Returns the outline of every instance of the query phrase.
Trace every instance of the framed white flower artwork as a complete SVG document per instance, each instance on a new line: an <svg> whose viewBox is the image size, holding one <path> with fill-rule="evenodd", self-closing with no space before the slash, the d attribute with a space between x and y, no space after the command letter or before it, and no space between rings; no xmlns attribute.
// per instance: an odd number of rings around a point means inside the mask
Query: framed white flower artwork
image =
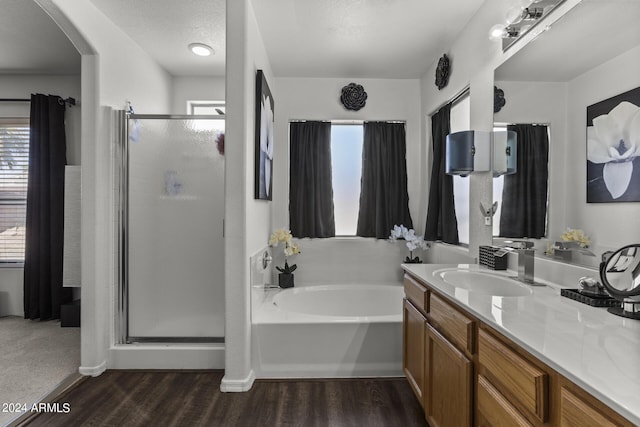
<svg viewBox="0 0 640 427"><path fill-rule="evenodd" d="M274 130L274 100L262 70L257 70L256 77L255 143L255 185L254 198L264 200L272 200L273 174Z"/></svg>
<svg viewBox="0 0 640 427"><path fill-rule="evenodd" d="M586 107L587 109L587 203L615 202L635 202L640 201L640 87Z"/></svg>

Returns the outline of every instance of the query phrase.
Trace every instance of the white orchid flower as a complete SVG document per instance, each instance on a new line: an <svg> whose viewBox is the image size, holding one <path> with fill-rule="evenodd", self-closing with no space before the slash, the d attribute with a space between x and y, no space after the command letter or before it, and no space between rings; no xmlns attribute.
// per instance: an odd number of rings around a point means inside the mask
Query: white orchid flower
<svg viewBox="0 0 640 427"><path fill-rule="evenodd" d="M415 230L413 229L409 229L408 231L405 227L405 231L403 234L403 238L408 241L412 241L416 239Z"/></svg>
<svg viewBox="0 0 640 427"><path fill-rule="evenodd" d="M407 232L407 228L405 226L401 225L394 225L394 227L391 231L390 238L392 240L396 240L402 238L404 238L404 236Z"/></svg>
<svg viewBox="0 0 640 427"><path fill-rule="evenodd" d="M415 238L411 240L407 241L406 245L407 247L411 252L417 249L422 249L424 250L429 248L429 243L424 240L423 237L419 236L415 236Z"/></svg>
<svg viewBox="0 0 640 427"><path fill-rule="evenodd" d="M640 107L624 100L608 113L597 117L593 119L593 126L587 126L587 159L594 163L600 164L604 163L603 174L604 183L612 198L617 199L625 193L629 185L633 170L633 160L640 155Z"/></svg>

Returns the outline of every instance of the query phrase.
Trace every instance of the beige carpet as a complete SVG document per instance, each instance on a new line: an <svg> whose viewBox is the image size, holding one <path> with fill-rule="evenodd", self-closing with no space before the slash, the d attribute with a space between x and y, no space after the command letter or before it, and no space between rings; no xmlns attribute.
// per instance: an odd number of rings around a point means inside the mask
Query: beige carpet
<svg viewBox="0 0 640 427"><path fill-rule="evenodd" d="M17 403L30 405L39 400L70 375L77 372L80 364L80 328L60 328L60 321L33 321L14 316L0 317L0 425L5 425L19 414L2 412L3 403Z"/></svg>

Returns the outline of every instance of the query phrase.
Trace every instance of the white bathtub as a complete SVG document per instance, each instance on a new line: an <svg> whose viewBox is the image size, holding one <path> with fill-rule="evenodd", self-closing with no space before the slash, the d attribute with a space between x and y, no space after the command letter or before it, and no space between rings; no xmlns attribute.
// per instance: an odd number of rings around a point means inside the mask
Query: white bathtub
<svg viewBox="0 0 640 427"><path fill-rule="evenodd" d="M320 378L402 376L402 307L403 289L401 284L387 285L365 285L345 284L341 285L317 285L270 291L254 290L252 321L252 347L253 367L258 378Z"/></svg>

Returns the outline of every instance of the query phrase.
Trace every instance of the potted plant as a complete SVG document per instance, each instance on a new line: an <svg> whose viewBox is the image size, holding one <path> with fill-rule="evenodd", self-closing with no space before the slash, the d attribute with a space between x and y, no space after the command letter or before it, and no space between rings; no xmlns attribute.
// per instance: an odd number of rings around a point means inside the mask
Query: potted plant
<svg viewBox="0 0 640 427"><path fill-rule="evenodd" d="M289 265L288 261L288 257L301 253L300 252L298 245L292 242L292 236L290 230L282 229L278 229L271 234L269 241L269 245L272 247L276 247L282 242L284 247L283 249L285 260L284 267L276 266L276 269L280 272L278 278L280 288L289 288L294 286L294 277L293 273L297 268L297 264Z"/></svg>
<svg viewBox="0 0 640 427"><path fill-rule="evenodd" d="M422 263L422 260L418 256L414 257L413 255L413 251L418 249L425 250L430 248L430 244L424 240L422 236L415 236L415 229L408 229L403 225L394 225L389 238L391 241L402 240L406 240L406 245L409 250L409 256L405 258L404 263Z"/></svg>

